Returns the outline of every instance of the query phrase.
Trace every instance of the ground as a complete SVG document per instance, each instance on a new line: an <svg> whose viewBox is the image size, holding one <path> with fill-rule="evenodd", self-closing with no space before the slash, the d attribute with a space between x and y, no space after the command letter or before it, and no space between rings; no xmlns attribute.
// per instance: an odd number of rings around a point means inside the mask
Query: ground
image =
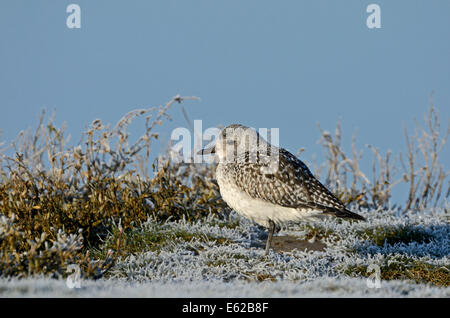
<svg viewBox="0 0 450 318"><path fill-rule="evenodd" d="M359 211L368 220L364 222L349 221L328 218L285 226L274 239L274 249L268 257L264 256L264 243L267 236L266 230L234 213L226 220L213 216L192 224L186 221L160 222L150 219L123 237L122 256L106 276L98 280L80 280L80 288L69 288L66 280L40 277L21 279L0 279L0 296L9 297L182 297L450 297L450 230L448 209L442 209L403 213L399 210ZM117 237L112 237L104 245L115 244ZM105 257L98 249L98 258Z"/></svg>

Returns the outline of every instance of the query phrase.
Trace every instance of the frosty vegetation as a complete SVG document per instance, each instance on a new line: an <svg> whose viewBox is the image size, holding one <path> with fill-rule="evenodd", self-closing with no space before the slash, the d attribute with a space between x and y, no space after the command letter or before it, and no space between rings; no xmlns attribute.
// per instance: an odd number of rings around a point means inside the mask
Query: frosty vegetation
<svg viewBox="0 0 450 318"><path fill-rule="evenodd" d="M416 122L416 130L411 136L405 128L407 153L383 153L373 146L368 147L373 159L372 171L362 171L360 162L364 152L356 149L354 135L351 154L346 154L342 146L340 122L333 135L319 127L320 141L327 154L326 162L314 165L314 172L340 198L369 221L363 222L328 219L288 225L277 235L278 244L266 259L262 246L267 235L265 230L232 212L222 200L214 176L215 165L187 164L174 164L168 155L160 154L157 164L149 162L153 141L159 137L157 128L170 118L169 112L174 105L195 97L175 97L163 106L129 112L112 128L96 119L88 128L79 144L70 146L63 127L54 127L52 117L46 121L43 113L37 129L22 132L16 141L0 150L0 296L148 296L152 297L217 296L249 297L274 296L450 296L450 234L448 197L450 193L449 175L439 157L449 135L449 128L442 133L438 113L432 102L423 122ZM82 269L81 289L69 289L65 283L69 264L76 264ZM134 142L130 141L128 128L136 117L145 117L144 134ZM407 201L401 205L393 205L390 200L393 187L407 185L408 192ZM371 268L378 265L381 282L380 288L369 288L374 273ZM153 167L153 174L149 173L148 166Z"/></svg>

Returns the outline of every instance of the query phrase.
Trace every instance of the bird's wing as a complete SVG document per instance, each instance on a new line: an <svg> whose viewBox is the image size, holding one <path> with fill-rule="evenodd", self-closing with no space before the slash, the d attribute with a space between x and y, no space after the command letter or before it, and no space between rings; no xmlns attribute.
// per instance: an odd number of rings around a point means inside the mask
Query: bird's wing
<svg viewBox="0 0 450 318"><path fill-rule="evenodd" d="M324 186L316 179L304 163L286 150L281 148L279 149L278 168L266 173L261 173L269 164L263 160L255 162L244 161L234 166L240 170L235 172L236 185L252 197L261 199L268 202L286 207L299 208L313 208L329 213L335 214L339 211L345 210L343 203L338 199ZM250 154L246 153L247 159Z"/></svg>

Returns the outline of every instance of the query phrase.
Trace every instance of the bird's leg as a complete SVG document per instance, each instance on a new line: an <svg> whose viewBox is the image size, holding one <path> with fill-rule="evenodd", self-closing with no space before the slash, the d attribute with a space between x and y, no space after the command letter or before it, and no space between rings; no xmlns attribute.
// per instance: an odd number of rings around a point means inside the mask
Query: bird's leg
<svg viewBox="0 0 450 318"><path fill-rule="evenodd" d="M266 243L265 256L267 256L271 247L271 245L273 234L275 230L275 223L271 220L269 220L269 231L267 241Z"/></svg>

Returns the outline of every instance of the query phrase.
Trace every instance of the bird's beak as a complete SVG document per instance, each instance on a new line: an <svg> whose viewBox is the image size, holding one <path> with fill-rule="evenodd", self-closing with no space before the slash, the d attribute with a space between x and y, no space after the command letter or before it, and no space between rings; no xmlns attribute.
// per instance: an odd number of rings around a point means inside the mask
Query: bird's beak
<svg viewBox="0 0 450 318"><path fill-rule="evenodd" d="M210 154L214 154L215 152L215 146L211 146L213 147L206 148L199 151L198 152L197 154L202 155Z"/></svg>

